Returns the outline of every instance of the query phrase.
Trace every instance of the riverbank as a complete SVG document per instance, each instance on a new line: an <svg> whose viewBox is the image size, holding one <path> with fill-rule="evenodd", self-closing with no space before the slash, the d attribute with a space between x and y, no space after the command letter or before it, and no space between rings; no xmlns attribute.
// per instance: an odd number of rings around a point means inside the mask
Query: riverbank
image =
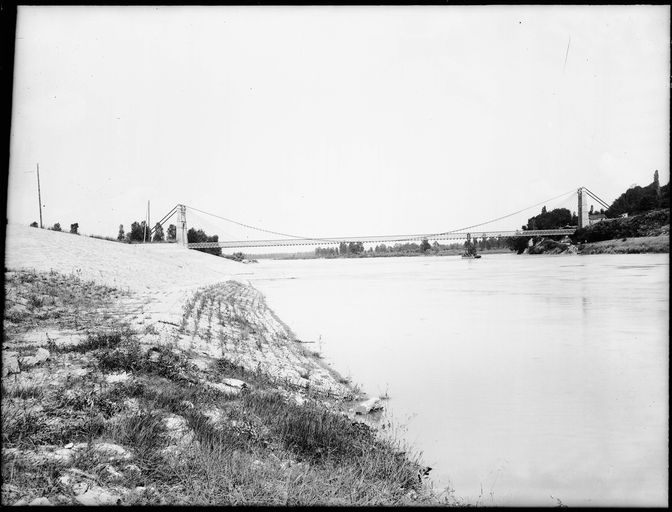
<svg viewBox="0 0 672 512"><path fill-rule="evenodd" d="M358 415L380 407L324 364L319 353L308 350L267 306L262 294L244 282L239 263L173 247L138 247L38 229L8 226L5 267L6 299L3 351L3 504L215 504L308 505L312 504L393 505L452 503L451 496L437 496L427 485L420 459L405 452L398 440L385 440Z"/></svg>
<svg viewBox="0 0 672 512"><path fill-rule="evenodd" d="M583 255L598 254L623 254L646 253L669 253L669 235L661 235L657 236L628 238L613 240L608 240L582 244L578 246L578 252Z"/></svg>

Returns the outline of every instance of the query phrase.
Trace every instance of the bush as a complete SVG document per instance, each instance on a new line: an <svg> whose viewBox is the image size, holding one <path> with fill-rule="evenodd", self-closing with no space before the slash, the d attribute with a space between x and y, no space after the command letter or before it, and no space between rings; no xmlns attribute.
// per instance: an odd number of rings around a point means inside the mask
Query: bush
<svg viewBox="0 0 672 512"><path fill-rule="evenodd" d="M75 234L79 234L78 231L78 223L72 223L70 227L70 233Z"/></svg>

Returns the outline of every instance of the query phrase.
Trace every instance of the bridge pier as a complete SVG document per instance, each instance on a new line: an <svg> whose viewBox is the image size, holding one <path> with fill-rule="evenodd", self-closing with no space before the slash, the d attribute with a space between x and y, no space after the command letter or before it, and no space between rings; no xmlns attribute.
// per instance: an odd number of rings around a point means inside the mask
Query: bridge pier
<svg viewBox="0 0 672 512"><path fill-rule="evenodd" d="M186 210L186 206L180 204L178 206L178 210L176 230L176 239L178 244L184 246L182 247L187 247L187 233Z"/></svg>
<svg viewBox="0 0 672 512"><path fill-rule="evenodd" d="M577 190L578 198L578 228L580 229L589 226L589 213L587 205L587 198L585 193L582 187Z"/></svg>

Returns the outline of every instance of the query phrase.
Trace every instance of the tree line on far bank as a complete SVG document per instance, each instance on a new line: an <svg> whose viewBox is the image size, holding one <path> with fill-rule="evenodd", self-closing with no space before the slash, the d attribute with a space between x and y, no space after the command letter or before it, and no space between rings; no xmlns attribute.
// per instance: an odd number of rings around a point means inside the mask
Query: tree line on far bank
<svg viewBox="0 0 672 512"><path fill-rule="evenodd" d="M449 252L462 251L465 247L467 242L461 243L441 244L436 241L430 243L428 239L423 239L419 244L414 242L398 243L388 245L384 243L365 249L362 242L340 242L339 247L317 247L314 252L315 257L322 258L353 257L382 257L427 254L439 254ZM472 243L480 251L508 248L504 240L498 238L490 237L480 239L472 238Z"/></svg>

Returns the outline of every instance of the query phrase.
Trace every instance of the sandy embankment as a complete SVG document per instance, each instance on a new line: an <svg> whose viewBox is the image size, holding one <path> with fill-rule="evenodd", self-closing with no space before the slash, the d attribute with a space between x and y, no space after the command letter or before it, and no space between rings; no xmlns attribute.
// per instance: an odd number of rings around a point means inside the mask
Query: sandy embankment
<svg viewBox="0 0 672 512"><path fill-rule="evenodd" d="M250 275L250 268L236 262L180 247L175 244L126 244L17 225L8 225L5 248L5 269L33 269L39 272L53 271L128 291L115 305L116 313L137 330L155 330L162 342L175 344L195 357L205 360L228 357L250 370L259 369L270 375L340 396L350 395L351 391L336 374L294 341L294 336L266 305L263 296L246 282L244 275ZM215 321L224 314L234 314L241 322L224 325ZM49 332L50 337L72 335L68 333Z"/></svg>

